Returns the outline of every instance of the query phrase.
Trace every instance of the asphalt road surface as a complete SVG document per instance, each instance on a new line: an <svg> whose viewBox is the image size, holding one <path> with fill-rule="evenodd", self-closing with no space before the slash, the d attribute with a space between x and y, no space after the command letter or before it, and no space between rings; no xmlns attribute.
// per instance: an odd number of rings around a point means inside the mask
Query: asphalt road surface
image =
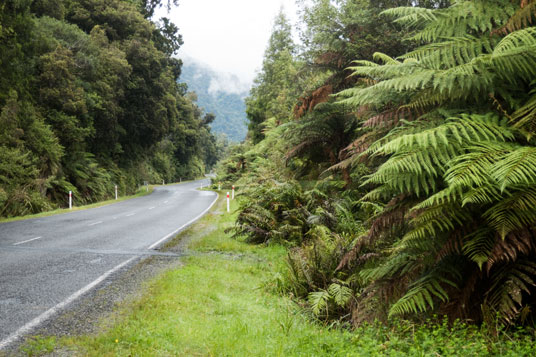
<svg viewBox="0 0 536 357"><path fill-rule="evenodd" d="M109 278L113 274L145 256L163 254L157 251L158 246L208 211L217 198L216 193L196 190L203 184L207 186L209 179L180 184L156 187L154 192L150 195L96 208L47 217L0 224L0 350L10 345L77 299Z"/></svg>

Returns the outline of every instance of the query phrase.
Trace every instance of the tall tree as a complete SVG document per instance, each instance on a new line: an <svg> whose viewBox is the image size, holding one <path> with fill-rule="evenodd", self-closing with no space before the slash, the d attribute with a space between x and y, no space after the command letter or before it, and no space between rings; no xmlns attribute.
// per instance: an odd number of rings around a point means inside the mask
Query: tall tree
<svg viewBox="0 0 536 357"><path fill-rule="evenodd" d="M282 8L275 19L274 24L267 48L264 55L263 66L255 81L249 97L246 99L247 113L249 121L249 135L255 143L260 141L264 136L262 132L262 123L268 119L274 117L279 121L287 121L295 100L297 90L294 79L297 73L297 65L294 56L296 48L292 38L291 26Z"/></svg>

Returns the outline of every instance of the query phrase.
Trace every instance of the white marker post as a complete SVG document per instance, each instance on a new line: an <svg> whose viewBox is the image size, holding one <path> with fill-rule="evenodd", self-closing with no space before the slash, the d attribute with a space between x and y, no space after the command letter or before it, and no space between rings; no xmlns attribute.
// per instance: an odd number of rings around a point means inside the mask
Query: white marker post
<svg viewBox="0 0 536 357"><path fill-rule="evenodd" d="M163 179L162 184L163 185L165 185L165 181Z"/></svg>
<svg viewBox="0 0 536 357"><path fill-rule="evenodd" d="M227 192L227 212L230 212L230 205L229 192Z"/></svg>
<svg viewBox="0 0 536 357"><path fill-rule="evenodd" d="M234 201L235 191L235 187L236 186L232 185L232 198Z"/></svg>
<svg viewBox="0 0 536 357"><path fill-rule="evenodd" d="M218 183L218 189L220 192L221 188L221 183Z"/></svg>
<svg viewBox="0 0 536 357"><path fill-rule="evenodd" d="M119 199L118 198L118 187L119 186L115 185L115 200Z"/></svg>
<svg viewBox="0 0 536 357"><path fill-rule="evenodd" d="M69 191L69 209L72 209L72 191Z"/></svg>

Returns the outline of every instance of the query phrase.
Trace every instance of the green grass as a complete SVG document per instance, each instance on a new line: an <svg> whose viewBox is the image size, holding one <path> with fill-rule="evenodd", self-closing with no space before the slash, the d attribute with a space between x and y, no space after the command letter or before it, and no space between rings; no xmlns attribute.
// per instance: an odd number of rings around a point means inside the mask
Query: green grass
<svg viewBox="0 0 536 357"><path fill-rule="evenodd" d="M220 194L220 200L210 213L192 227L176 237L171 245L187 239L193 254L183 260L184 264L181 268L168 271L146 285L142 297L122 307L106 321L102 321L102 331L96 335L61 338L36 338L21 351L29 355L49 353L54 349L64 349L70 355L99 356L381 356L429 356L506 355L515 356L536 354L532 337L513 332L503 333L497 339L485 330L459 324L451 328L446 323L417 325L406 322L401 322L388 326L380 324L366 325L354 331L333 327L327 327L310 320L307 313L287 298L272 294L264 287L273 279L287 251L279 246L252 246L230 238L224 231L232 225L235 216L225 213L225 197Z"/></svg>
<svg viewBox="0 0 536 357"><path fill-rule="evenodd" d="M66 208L58 209L53 210L29 215L13 217L5 218L0 218L0 223L4 223L9 222L29 219L46 217L59 214L82 210L99 207L123 201L130 199L144 196L149 194L153 192L156 185L149 185L148 190L144 187L139 188L137 192L134 195L118 197L117 201L114 199L103 201L98 202L91 204L80 206L75 206L71 209Z"/></svg>

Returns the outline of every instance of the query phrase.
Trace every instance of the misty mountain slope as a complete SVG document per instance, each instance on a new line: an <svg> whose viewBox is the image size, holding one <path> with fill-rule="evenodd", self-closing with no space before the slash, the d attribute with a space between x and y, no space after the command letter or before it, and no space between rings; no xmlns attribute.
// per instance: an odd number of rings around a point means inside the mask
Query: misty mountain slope
<svg viewBox="0 0 536 357"><path fill-rule="evenodd" d="M240 142L244 140L247 132L247 120L244 99L248 94L249 87L243 83L234 75L218 73L205 66L194 62L190 60L186 60L183 66L180 81L186 83L190 92L196 92L198 99L197 104L201 107L208 113L212 113L216 115L216 119L211 125L213 133L225 133L230 141Z"/></svg>

